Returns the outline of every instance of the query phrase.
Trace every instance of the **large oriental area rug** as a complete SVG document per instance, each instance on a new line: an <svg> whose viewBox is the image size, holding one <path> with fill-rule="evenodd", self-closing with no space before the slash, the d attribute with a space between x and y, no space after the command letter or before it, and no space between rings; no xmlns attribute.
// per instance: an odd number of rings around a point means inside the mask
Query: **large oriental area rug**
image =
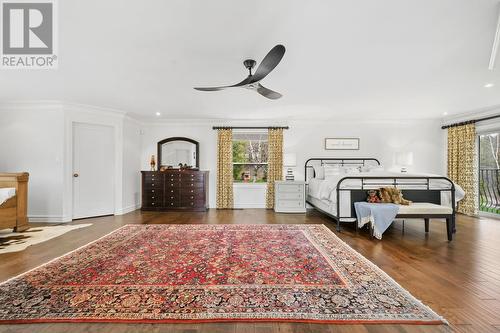
<svg viewBox="0 0 500 333"><path fill-rule="evenodd" d="M0 323L63 322L144 322L279 321L341 323L378 323L443 324L443 319L418 301L383 272L343 242L323 225L127 225L92 243L0 285Z"/></svg>

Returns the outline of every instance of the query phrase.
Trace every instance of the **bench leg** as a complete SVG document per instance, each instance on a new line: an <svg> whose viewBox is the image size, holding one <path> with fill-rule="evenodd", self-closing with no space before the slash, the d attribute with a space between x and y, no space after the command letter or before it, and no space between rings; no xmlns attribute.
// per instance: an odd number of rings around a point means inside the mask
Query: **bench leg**
<svg viewBox="0 0 500 333"><path fill-rule="evenodd" d="M424 218L425 228L425 232L428 233L429 231L429 218Z"/></svg>
<svg viewBox="0 0 500 333"><path fill-rule="evenodd" d="M341 231L340 228L340 221L338 218L337 223L336 229L339 233Z"/></svg>
<svg viewBox="0 0 500 333"><path fill-rule="evenodd" d="M452 215L452 225L453 233L456 233L456 216L454 215Z"/></svg>
<svg viewBox="0 0 500 333"><path fill-rule="evenodd" d="M446 218L446 222L447 234L448 241L452 241L453 233L453 225L452 218Z"/></svg>

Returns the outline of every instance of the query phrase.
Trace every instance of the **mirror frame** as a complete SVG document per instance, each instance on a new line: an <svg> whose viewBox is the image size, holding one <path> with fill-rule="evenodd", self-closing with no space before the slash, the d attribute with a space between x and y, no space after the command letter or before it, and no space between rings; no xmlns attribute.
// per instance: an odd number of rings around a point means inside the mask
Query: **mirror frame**
<svg viewBox="0 0 500 333"><path fill-rule="evenodd" d="M162 156L161 149L163 144L166 143L174 141L184 141L189 142L195 144L196 150L196 164L195 168L199 169L199 142L195 140L189 138L183 137L171 137L160 141L157 144L157 170L159 171L162 165ZM178 166L174 166L174 170L178 168Z"/></svg>

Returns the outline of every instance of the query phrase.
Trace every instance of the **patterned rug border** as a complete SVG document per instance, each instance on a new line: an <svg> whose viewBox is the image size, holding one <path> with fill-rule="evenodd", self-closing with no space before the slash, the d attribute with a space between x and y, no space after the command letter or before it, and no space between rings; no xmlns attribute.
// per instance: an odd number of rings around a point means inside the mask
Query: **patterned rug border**
<svg viewBox="0 0 500 333"><path fill-rule="evenodd" d="M366 263L373 268L395 286L396 288L421 306L425 308L441 320L441 324L442 323L446 325L449 325L449 322L442 316L438 314L428 306L414 296L407 290L404 288L396 281L383 270L373 262L369 260L360 253L354 249L348 244L339 237L331 230L323 224L320 224L323 228L328 230L332 235L338 239L343 246L347 247L353 251L358 258Z"/></svg>
<svg viewBox="0 0 500 333"><path fill-rule="evenodd" d="M1 286L9 282L18 278L20 278L38 269L50 264L55 261L63 258L71 254L87 247L103 239L124 228L128 226L134 226L134 224L126 224L94 240L79 247L75 249L65 253L50 260L49 261L39 265L4 281L0 282L0 286ZM0 324L2 323L0 320Z"/></svg>
<svg viewBox="0 0 500 333"><path fill-rule="evenodd" d="M357 258L370 266L396 288L419 305L434 315L440 320L415 321L399 320L323 320L291 318L246 318L242 317L236 318L194 319L87 319L83 318L77 319L33 319L11 320L0 320L0 325L11 324L63 323L126 323L167 324L205 323L226 322L280 322L330 324L343 325L357 324L380 325L389 324L426 325L445 325L449 326L449 322L442 316L438 314L428 306L414 296L397 282L377 265L369 260L353 248L339 237L330 229L324 224L278 224L274 225L258 224L236 224L230 226L243 226L247 227L256 226L266 226L270 228L284 226L317 226L323 228L333 237L337 239L341 245L352 251ZM4 281L0 282L0 286L19 278L87 247L127 227L140 227L145 225L139 224L126 224L113 230L102 236L75 249L65 253L37 266ZM168 226L189 226L189 224L168 224ZM195 226L202 226L202 224L195 224Z"/></svg>

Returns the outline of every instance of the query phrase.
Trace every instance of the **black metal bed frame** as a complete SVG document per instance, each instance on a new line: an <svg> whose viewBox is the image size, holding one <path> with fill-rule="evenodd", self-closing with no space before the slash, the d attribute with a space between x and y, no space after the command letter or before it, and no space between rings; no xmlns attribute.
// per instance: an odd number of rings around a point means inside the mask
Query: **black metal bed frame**
<svg viewBox="0 0 500 333"><path fill-rule="evenodd" d="M366 191L370 189L377 189L381 187L399 187L405 198L414 202L425 202L441 205L441 192L451 192L452 214L398 214L395 218L420 218L424 219L425 225L425 232L429 232L429 220L432 218L445 218L446 220L448 241L452 241L452 235L456 232L455 219L455 187L453 182L446 177L436 176L423 176L419 177L411 176L351 176L342 177L338 182L336 188L337 196L336 209L336 215L331 214L317 207L306 199L306 202L318 210L336 220L337 227L337 231L340 231L340 223L342 219L354 219L355 226L357 231L358 226L353 202L366 201L367 194ZM308 176L308 169L313 168L313 176L315 176L314 168L309 162L319 161L320 165L331 164L365 166L370 161L380 165L380 162L374 158L310 158L305 163L304 169L306 184L310 178ZM345 191L350 193L351 208L349 216L340 216L340 194ZM429 183L433 180L441 180L446 181L450 184L450 188L440 189L432 189ZM342 188L342 183L347 180L354 180L361 180L361 187L357 186L354 188ZM414 186L418 188L406 188ZM392 180L392 182L387 182L387 180Z"/></svg>

